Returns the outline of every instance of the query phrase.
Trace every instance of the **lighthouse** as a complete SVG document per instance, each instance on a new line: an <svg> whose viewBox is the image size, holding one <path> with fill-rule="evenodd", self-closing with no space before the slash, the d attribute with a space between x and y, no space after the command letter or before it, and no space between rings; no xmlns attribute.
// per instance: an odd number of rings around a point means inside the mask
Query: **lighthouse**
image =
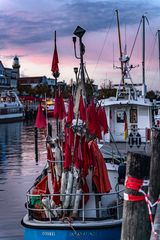
<svg viewBox="0 0 160 240"><path fill-rule="evenodd" d="M20 76L20 65L18 56L16 56L13 58L13 62L12 67L16 76L16 78L17 80Z"/></svg>

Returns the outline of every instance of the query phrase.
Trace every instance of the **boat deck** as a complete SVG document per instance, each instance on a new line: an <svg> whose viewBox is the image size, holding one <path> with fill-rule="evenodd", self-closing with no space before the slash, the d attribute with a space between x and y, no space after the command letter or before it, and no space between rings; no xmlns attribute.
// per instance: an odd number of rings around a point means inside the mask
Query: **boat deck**
<svg viewBox="0 0 160 240"><path fill-rule="evenodd" d="M118 160L123 159L125 160L126 157L128 152L137 152L143 154L150 155L151 153L151 144L150 142L146 143L142 143L140 147L135 146L131 147L130 147L128 143L123 142L119 142L113 143L115 142L109 142L111 143L106 143L101 146L101 151L105 159L113 158Z"/></svg>
<svg viewBox="0 0 160 240"><path fill-rule="evenodd" d="M29 220L28 219L28 215L26 215L23 220L23 222L22 224L29 227L29 226L34 228L43 228L58 229L71 228L72 226L75 228L89 228L94 226L94 228L101 228L107 225L109 227L115 225L119 225L122 223L122 219L113 219L97 220L88 220L82 221L76 220L72 221L68 218L60 220L48 221L40 221L35 219Z"/></svg>

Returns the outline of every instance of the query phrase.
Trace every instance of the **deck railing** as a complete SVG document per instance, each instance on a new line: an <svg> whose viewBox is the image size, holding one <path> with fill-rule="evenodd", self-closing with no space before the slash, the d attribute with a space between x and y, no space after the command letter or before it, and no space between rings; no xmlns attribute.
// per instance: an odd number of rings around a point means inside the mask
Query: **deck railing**
<svg viewBox="0 0 160 240"><path fill-rule="evenodd" d="M92 193L70 194L45 194L35 195L28 192L26 205L28 212L29 219L36 219L40 221L47 221L51 222L57 220L62 220L68 219L77 220L82 222L89 221L94 221L112 219L122 219L123 197L123 190L115 192L101 194L97 193ZM79 203L79 207L75 209L74 207L70 205L66 208L61 205L56 206L52 207L51 203L57 195L57 197L75 196L73 197L79 196L80 201ZM92 198L95 206L89 206L85 202L86 197ZM45 205L43 200L46 198L49 204ZM34 201L39 202L33 206L32 203ZM103 199L103 203L98 199Z"/></svg>

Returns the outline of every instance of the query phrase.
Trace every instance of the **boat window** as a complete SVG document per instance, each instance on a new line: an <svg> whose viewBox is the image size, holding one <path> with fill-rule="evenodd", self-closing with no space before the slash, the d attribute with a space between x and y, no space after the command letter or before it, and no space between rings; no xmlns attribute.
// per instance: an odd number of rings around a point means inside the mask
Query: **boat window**
<svg viewBox="0 0 160 240"><path fill-rule="evenodd" d="M130 123L137 123L137 109L135 108L131 108L130 111Z"/></svg>
<svg viewBox="0 0 160 240"><path fill-rule="evenodd" d="M124 123L124 110L118 110L117 113L117 117L116 115L117 119L117 123Z"/></svg>

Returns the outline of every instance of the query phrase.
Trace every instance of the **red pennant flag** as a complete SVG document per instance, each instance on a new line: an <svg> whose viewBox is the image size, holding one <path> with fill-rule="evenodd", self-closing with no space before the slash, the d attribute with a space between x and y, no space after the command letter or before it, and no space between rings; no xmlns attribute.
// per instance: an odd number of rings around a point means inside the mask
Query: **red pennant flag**
<svg viewBox="0 0 160 240"><path fill-rule="evenodd" d="M65 115L66 117L66 112L64 102L64 100L61 94L62 93L60 93L57 91L55 98L54 114L54 118L58 119L62 119L60 120L64 119Z"/></svg>
<svg viewBox="0 0 160 240"><path fill-rule="evenodd" d="M79 118L83 121L85 122L86 120L86 110L83 99L82 94L80 97L79 110L80 115Z"/></svg>
<svg viewBox="0 0 160 240"><path fill-rule="evenodd" d="M101 105L98 109L98 120L102 129L104 131L104 135L106 133L108 133L108 124L106 115L104 107L101 107Z"/></svg>
<svg viewBox="0 0 160 240"><path fill-rule="evenodd" d="M36 118L35 124L37 128L45 128L46 126L46 119L43 112L41 104L39 104Z"/></svg>
<svg viewBox="0 0 160 240"><path fill-rule="evenodd" d="M95 135L97 138L102 139L100 125L98 121L98 117L94 103L93 99L87 110L87 114L88 128L89 132L91 135Z"/></svg>
<svg viewBox="0 0 160 240"><path fill-rule="evenodd" d="M64 169L70 169L71 167L72 159L71 152L71 148L67 142L65 144L65 150L64 165Z"/></svg>
<svg viewBox="0 0 160 240"><path fill-rule="evenodd" d="M72 121L74 117L73 106L74 108L73 103L73 96L70 96L69 100L68 109L67 122L67 123L71 125L72 123Z"/></svg>
<svg viewBox="0 0 160 240"><path fill-rule="evenodd" d="M92 166L91 160L92 161L90 154L90 151L88 145L88 141L87 143L86 139L83 139L82 144L82 149L83 153L82 151L83 157L83 166L81 171L82 173L80 174L84 177L86 177L88 174L89 167Z"/></svg>
<svg viewBox="0 0 160 240"><path fill-rule="evenodd" d="M108 174L108 170L107 170L105 162L102 154L99 148L98 147L97 143L94 141L90 141L89 144L90 151L92 154L92 155L94 161L93 176L92 175L93 181L96 187L98 192L101 193L110 192L111 188L111 186Z"/></svg>
<svg viewBox="0 0 160 240"><path fill-rule="evenodd" d="M56 42L56 30L55 32L55 44L53 58L52 63L51 70L54 76L55 75L59 75L59 69L58 64L59 62L57 49Z"/></svg>
<svg viewBox="0 0 160 240"><path fill-rule="evenodd" d="M59 119L61 119L61 120L65 118L66 117L66 113L64 101L62 94L60 92L60 108Z"/></svg>

